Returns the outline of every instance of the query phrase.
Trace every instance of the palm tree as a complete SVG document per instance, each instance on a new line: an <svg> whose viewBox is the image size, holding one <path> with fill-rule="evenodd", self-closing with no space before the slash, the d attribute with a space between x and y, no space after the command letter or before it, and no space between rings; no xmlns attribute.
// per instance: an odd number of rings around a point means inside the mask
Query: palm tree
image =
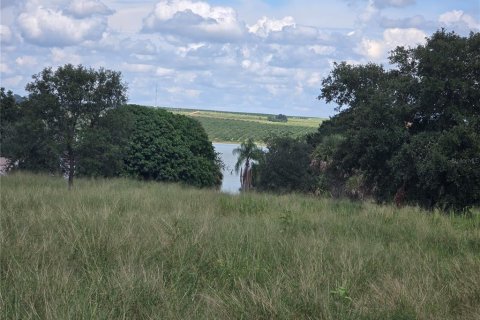
<svg viewBox="0 0 480 320"><path fill-rule="evenodd" d="M240 170L241 191L245 191L249 190L252 186L252 178L251 161L259 161L263 158L263 153L262 149L257 146L252 138L249 139L241 143L240 147L236 148L232 151L232 154L238 157L235 167L235 171L237 174Z"/></svg>

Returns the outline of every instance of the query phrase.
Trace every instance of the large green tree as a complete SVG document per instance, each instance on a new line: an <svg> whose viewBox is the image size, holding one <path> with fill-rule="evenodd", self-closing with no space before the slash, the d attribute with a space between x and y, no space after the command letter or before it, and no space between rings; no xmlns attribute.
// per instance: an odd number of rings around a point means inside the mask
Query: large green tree
<svg viewBox="0 0 480 320"><path fill-rule="evenodd" d="M117 108L127 101L126 91L127 87L122 81L121 73L101 68L97 70L80 65L76 66L69 64L55 69L47 68L33 76L33 81L26 85L26 89L29 93L30 108L34 108L36 116L44 124L50 138L54 141L56 148L60 153L61 163L68 176L68 186L72 187L78 155L80 136L82 132L95 127L108 110Z"/></svg>
<svg viewBox="0 0 480 320"><path fill-rule="evenodd" d="M401 193L408 201L430 207L459 210L480 203L480 171L478 165L480 154L480 33L471 33L467 38L441 29L427 39L426 44L411 48L398 47L391 53L390 62L395 65L388 69L372 64L351 66L345 63L335 64L334 69L323 81L320 98L337 104L338 115L321 125L317 134L308 138L313 147L320 146L327 136L341 134L344 138L336 147L328 167L329 173L333 172L338 179L346 181L355 176L362 176L363 187L379 201L389 201Z"/></svg>
<svg viewBox="0 0 480 320"><path fill-rule="evenodd" d="M129 133L124 156L125 174L147 180L174 182L180 182L200 187L219 187L222 181L221 164L219 158L200 123L194 119L181 115L174 114L165 110L134 105L130 105L122 108L133 122L131 132Z"/></svg>

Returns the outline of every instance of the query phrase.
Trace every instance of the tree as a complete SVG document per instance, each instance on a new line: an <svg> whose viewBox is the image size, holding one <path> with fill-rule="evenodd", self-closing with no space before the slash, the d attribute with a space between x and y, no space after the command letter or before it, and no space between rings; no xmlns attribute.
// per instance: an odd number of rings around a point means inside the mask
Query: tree
<svg viewBox="0 0 480 320"><path fill-rule="evenodd" d="M52 173L58 171L59 166L58 153L51 134L51 130L47 128L39 115L39 110L35 109L29 100L23 99L20 103L11 92L5 93L2 87L1 104L1 154L9 160L9 170L13 168L24 169L31 171L38 172L42 171Z"/></svg>
<svg viewBox="0 0 480 320"><path fill-rule="evenodd" d="M215 152L213 146L203 128L197 120L168 112L164 110L134 105L130 105L122 108L133 122L132 129L129 133L124 156L125 175L136 177L146 180L174 182L180 182L199 187L219 187L222 181L221 164L218 156Z"/></svg>
<svg viewBox="0 0 480 320"><path fill-rule="evenodd" d="M134 129L134 120L126 107L120 107L106 112L104 116L100 118L95 127L86 130L82 130L79 136L77 155L78 155L78 160L76 164L76 172L79 176L102 177L115 177L125 175L125 157L128 151L128 145L130 137Z"/></svg>
<svg viewBox="0 0 480 320"><path fill-rule="evenodd" d="M297 139L286 136L278 136L276 137L270 137L267 141L267 148L268 150L265 154L265 159L260 164L258 168L258 179L256 186L259 190L283 192L289 192L296 191L307 192L311 191L314 184L314 177L310 168L310 155L313 148L302 139Z"/></svg>
<svg viewBox="0 0 480 320"><path fill-rule="evenodd" d="M240 170L241 190L244 191L248 191L252 186L252 161L261 161L263 154L263 150L257 146L252 138L249 138L241 143L240 147L234 149L232 152L234 156L237 156L237 161L235 165L235 171L237 174Z"/></svg>
<svg viewBox="0 0 480 320"><path fill-rule="evenodd" d="M480 203L480 171L476 168L480 147L480 63L480 33L472 33L467 38L441 29L427 39L426 44L413 48L398 47L390 54L390 62L396 65L387 71L381 66L373 64L351 66L345 63L336 64L330 75L323 79L320 99L336 103L338 114L321 125L317 134L309 136L309 142L313 147L321 146L327 136L340 133L345 139L335 147L328 170L340 181L361 181L362 187L378 201L391 201L395 195L404 194L407 202L416 203L428 208L438 207L457 210Z"/></svg>
<svg viewBox="0 0 480 320"><path fill-rule="evenodd" d="M277 114L279 115L271 115L267 117L267 120L273 122L288 122L288 120L287 116L282 114Z"/></svg>
<svg viewBox="0 0 480 320"><path fill-rule="evenodd" d="M108 110L117 108L127 101L126 92L127 88L121 78L121 73L101 68L96 70L82 66L75 66L68 64L55 70L47 68L32 77L33 81L25 87L30 94L29 98L32 108L36 108L37 114L45 126L60 152L61 162L64 169L68 174L68 183L70 189L73 185L73 180L78 159L77 153L81 134L84 130L95 127Z"/></svg>

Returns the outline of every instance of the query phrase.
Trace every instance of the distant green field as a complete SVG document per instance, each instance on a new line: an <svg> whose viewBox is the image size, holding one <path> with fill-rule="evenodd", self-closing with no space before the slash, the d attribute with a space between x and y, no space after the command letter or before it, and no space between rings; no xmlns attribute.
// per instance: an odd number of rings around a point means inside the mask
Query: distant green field
<svg viewBox="0 0 480 320"><path fill-rule="evenodd" d="M219 142L239 142L248 138L252 138L257 141L264 141L268 136L275 135L290 135L294 137L298 137L310 133L315 132L322 121L320 118L288 116L288 122L285 123L268 121L268 114L243 113L188 109L182 109L164 108L167 110L175 113L184 115L195 118L201 122L211 140Z"/></svg>

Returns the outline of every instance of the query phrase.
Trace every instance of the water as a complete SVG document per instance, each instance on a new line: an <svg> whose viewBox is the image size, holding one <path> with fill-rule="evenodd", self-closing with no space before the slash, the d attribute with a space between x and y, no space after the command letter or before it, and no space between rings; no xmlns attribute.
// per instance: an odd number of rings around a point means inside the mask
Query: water
<svg viewBox="0 0 480 320"><path fill-rule="evenodd" d="M222 192L233 193L239 193L240 185L240 179L239 174L235 173L234 167L237 160L237 157L232 154L232 152L235 148L239 147L239 144L213 143L216 152L220 153L221 160L222 160L225 166L223 170L223 179L221 189Z"/></svg>

